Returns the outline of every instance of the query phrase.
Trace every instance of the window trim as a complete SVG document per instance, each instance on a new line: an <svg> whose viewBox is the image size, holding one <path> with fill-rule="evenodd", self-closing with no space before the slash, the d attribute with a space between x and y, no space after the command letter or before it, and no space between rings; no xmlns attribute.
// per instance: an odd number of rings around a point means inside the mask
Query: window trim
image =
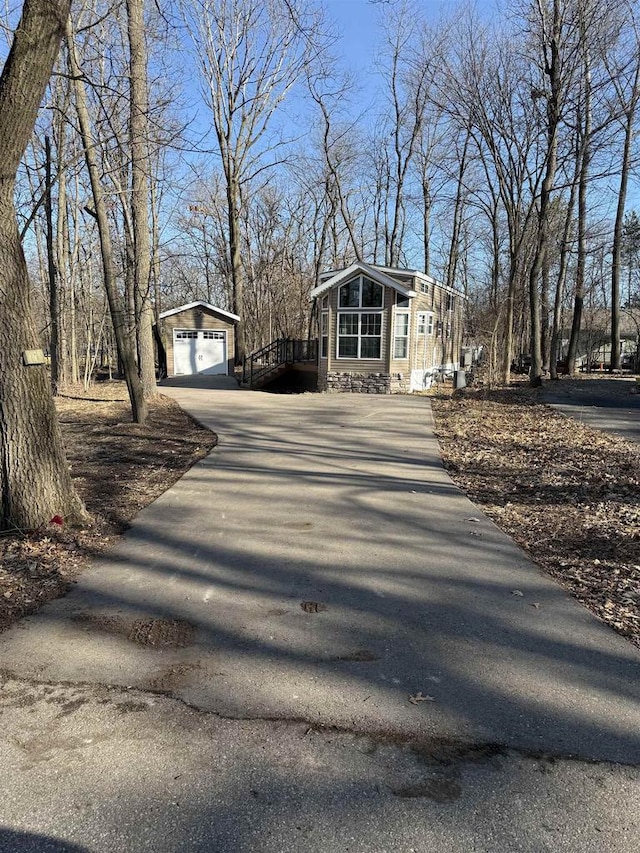
<svg viewBox="0 0 640 853"><path fill-rule="evenodd" d="M431 311L417 311L416 332L417 337L429 337L433 336L434 320L434 313ZM421 317L424 317L424 330L420 332L420 325Z"/></svg>
<svg viewBox="0 0 640 853"><path fill-rule="evenodd" d="M392 360L397 361L407 360L409 356L410 317L410 311L403 308L397 309L394 313L392 351ZM402 335L398 335L398 328L397 326L399 318L406 318L406 333ZM400 356L396 355L396 346L399 341L404 341L405 354Z"/></svg>
<svg viewBox="0 0 640 853"><path fill-rule="evenodd" d="M337 306L338 310L357 310L370 311L383 310L385 301L385 287L367 276L361 274L352 278L338 286L337 301ZM365 306L362 304L364 280L365 279L380 288L380 304L372 306ZM342 290L352 284L358 280L359 289L358 296L358 305L341 305L341 296Z"/></svg>
<svg viewBox="0 0 640 853"><path fill-rule="evenodd" d="M321 310L320 329L320 359L328 359L329 349L329 310Z"/></svg>
<svg viewBox="0 0 640 853"><path fill-rule="evenodd" d="M336 360L345 361L353 360L358 361L373 361L378 362L382 360L383 356L382 344L383 318L384 309L352 309L338 310L336 320L335 355ZM362 335L361 331L362 327L362 316L368 314L375 315L380 318L380 335ZM343 314L356 316L358 319L358 331L357 335L340 335L340 319ZM379 355L376 357L361 357L361 346L363 337L369 339L377 339L379 342ZM357 355L353 356L348 356L340 355L340 338L353 338L357 338Z"/></svg>

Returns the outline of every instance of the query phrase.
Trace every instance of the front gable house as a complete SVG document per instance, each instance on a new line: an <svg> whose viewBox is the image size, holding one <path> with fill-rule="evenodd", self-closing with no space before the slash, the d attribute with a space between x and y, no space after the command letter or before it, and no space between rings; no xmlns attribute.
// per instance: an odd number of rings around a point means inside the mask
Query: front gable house
<svg viewBox="0 0 640 853"><path fill-rule="evenodd" d="M318 390L376 393L408 392L428 388L438 372L458 369L462 337L464 294L446 287L429 276L416 270L394 269L356 262L345 269L324 273L319 284L310 294L317 312L319 349Z"/></svg>

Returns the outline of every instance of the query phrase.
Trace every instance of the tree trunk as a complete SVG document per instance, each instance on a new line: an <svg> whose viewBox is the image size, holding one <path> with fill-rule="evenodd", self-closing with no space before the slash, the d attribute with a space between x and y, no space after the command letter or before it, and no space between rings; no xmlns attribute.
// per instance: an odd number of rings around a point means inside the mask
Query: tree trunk
<svg viewBox="0 0 640 853"><path fill-rule="evenodd" d="M227 195L230 257L233 293L232 312L241 317L236 326L235 341L235 365L241 365L246 354L245 333L244 276L240 251L240 217L239 213L240 201L240 189L234 177L227 177Z"/></svg>
<svg viewBox="0 0 640 853"><path fill-rule="evenodd" d="M625 114L625 135L613 239L612 256L611 291L611 370L620 370L620 286L622 251L624 218L630 165L634 121L637 103L640 95L640 62L636 67L632 92L629 104ZM629 286L629 305L631 305L631 295ZM631 261L628 268L631 276Z"/></svg>
<svg viewBox="0 0 640 853"><path fill-rule="evenodd" d="M59 306L58 279L55 260L53 219L51 145L49 136L45 136L45 200L46 222L46 239L48 270L49 301L50 317L50 380L53 396L57 395L60 377L59 364L59 323L60 315Z"/></svg>
<svg viewBox="0 0 640 853"><path fill-rule="evenodd" d="M538 217L537 237L534 256L529 275L530 339L531 358L530 381L533 386L541 384L542 366L540 304L539 278L547 249L548 235L548 210L557 164L558 132L561 108L561 84L562 64L560 54L561 24L561 7L560 0L553 0L553 23L549 46L549 53L545 63L545 72L548 77L550 89L547 104L547 138L546 167L541 187Z"/></svg>
<svg viewBox="0 0 640 853"><path fill-rule="evenodd" d="M27 529L47 524L55 514L74 522L86 518L86 513L74 490L64 454L60 430L44 364L24 366L24 351L39 349L40 345L33 319L27 268L19 236L13 198L16 172L34 128L37 113L58 53L63 32L62 24L69 12L68 0L26 0L12 46L0 79L0 484L1 490L0 529Z"/></svg>
<svg viewBox="0 0 640 853"><path fill-rule="evenodd" d="M578 249L574 308L571 333L567 357L567 372L570 376L575 373L581 327L585 288L585 276L587 249L586 231L587 223L587 198L591 145L591 82L590 63L587 51L585 58L585 111L582 144L579 149L580 155L580 172L578 192Z"/></svg>
<svg viewBox="0 0 640 853"><path fill-rule="evenodd" d="M139 368L144 395L151 397L156 391L155 362L153 336L153 312L150 299L150 249L148 195L149 191L148 129L147 125L148 105L147 66L144 26L144 0L127 0L128 30L130 53L130 138L132 181L131 208L133 224L134 260L134 284L137 308L136 315L136 331L138 346Z"/></svg>
<svg viewBox="0 0 640 853"><path fill-rule="evenodd" d="M78 118L91 185L95 208L94 212L99 232L105 288L110 309L118 355L122 365L131 405L133 422L143 424L147 416L147 408L136 366L134 351L128 333L126 321L119 297L113 265L113 253L107 211L100 181L100 175L95 150L95 142L92 137L85 89L76 56L71 24L68 19L66 26L66 36L68 48L70 69L73 80Z"/></svg>

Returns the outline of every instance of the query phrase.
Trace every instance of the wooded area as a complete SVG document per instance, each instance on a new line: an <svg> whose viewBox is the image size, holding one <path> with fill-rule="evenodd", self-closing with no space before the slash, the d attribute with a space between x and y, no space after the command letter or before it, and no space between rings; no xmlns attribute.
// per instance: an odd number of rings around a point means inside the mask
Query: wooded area
<svg viewBox="0 0 640 853"><path fill-rule="evenodd" d="M1 252L19 263L18 227L31 277L5 263L0 279L0 364L3 502L0 527L32 527L70 502L80 512L67 480L29 511L15 497L25 486L10 479L31 467L39 446L52 447L42 485L64 466L48 390L91 380L98 368L125 376L135 421L142 422L155 387L153 320L164 310L199 299L239 315L237 358L277 337L314 336L307 297L323 270L344 266L356 258L373 263L419 269L465 291L469 298L466 341L484 349L491 382L507 382L514 362L527 368L535 385L545 372L573 371L608 338L611 369L620 368L621 336L629 338L636 352L640 338L640 226L636 215L640 46L636 0L517 0L482 14L465 4L438 18L422 3L400 0L362 4L365 15L376 19L375 43L358 80L349 66L349 40L340 40L329 3L300 0L184 0L167 3L82 1L72 7L50 0L25 0L24 20L51 31L51 50L24 57L18 48L23 31L8 13L4 30L15 43L0 80L0 134L2 138ZM39 70L38 80L24 79L19 103L8 94L21 63ZM18 465L14 449L29 424L39 424ZM24 365L24 353L43 346L50 365Z"/></svg>

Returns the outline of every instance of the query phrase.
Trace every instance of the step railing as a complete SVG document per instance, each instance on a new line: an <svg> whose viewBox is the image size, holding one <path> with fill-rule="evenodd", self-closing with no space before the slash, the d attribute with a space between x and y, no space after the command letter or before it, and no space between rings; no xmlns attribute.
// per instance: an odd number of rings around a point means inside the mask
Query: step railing
<svg viewBox="0 0 640 853"><path fill-rule="evenodd" d="M243 364L243 383L253 387L259 382L284 367L303 362L317 362L317 340L299 340L288 338L279 338L245 357Z"/></svg>

